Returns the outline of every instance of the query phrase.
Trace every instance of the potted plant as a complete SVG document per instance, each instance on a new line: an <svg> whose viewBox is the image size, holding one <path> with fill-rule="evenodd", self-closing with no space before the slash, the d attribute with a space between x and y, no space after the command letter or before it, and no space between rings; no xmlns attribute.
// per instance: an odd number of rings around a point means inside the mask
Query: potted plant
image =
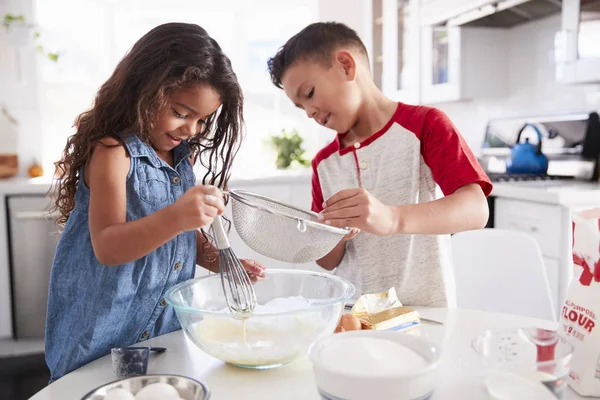
<svg viewBox="0 0 600 400"><path fill-rule="evenodd" d="M304 158L303 139L295 128L291 132L287 132L284 128L279 135L272 135L269 140L272 147L274 147L277 153L276 165L278 169L287 169L294 164L305 167L310 165L310 161Z"/></svg>

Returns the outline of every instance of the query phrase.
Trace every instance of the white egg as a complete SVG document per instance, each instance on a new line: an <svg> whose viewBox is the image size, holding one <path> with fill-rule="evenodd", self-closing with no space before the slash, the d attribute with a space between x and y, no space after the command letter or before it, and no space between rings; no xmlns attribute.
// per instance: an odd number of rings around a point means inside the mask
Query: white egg
<svg viewBox="0 0 600 400"><path fill-rule="evenodd" d="M123 388L115 388L108 391L106 397L105 395L104 400L135 400L135 398L133 394L128 390Z"/></svg>
<svg viewBox="0 0 600 400"><path fill-rule="evenodd" d="M136 395L135 400L161 400L173 398L177 399L180 396L176 389L172 386L168 384L164 383L155 383L142 388Z"/></svg>

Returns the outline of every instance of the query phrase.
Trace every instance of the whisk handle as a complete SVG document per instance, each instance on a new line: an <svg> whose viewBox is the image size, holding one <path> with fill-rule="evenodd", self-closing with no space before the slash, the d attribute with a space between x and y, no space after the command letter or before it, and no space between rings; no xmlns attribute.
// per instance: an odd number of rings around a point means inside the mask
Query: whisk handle
<svg viewBox="0 0 600 400"><path fill-rule="evenodd" d="M222 218L219 214L213 219L212 227L215 238L216 243L219 250L230 248L230 244L222 223Z"/></svg>

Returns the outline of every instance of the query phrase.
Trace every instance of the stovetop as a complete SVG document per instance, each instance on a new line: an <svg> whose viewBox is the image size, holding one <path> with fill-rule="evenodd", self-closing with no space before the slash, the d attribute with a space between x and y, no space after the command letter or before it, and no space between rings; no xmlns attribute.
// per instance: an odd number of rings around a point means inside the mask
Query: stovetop
<svg viewBox="0 0 600 400"><path fill-rule="evenodd" d="M529 174L517 174L495 173L488 173L488 176L492 182L516 182L539 181L567 181L575 179L575 177L571 176L546 175L546 174L541 175Z"/></svg>

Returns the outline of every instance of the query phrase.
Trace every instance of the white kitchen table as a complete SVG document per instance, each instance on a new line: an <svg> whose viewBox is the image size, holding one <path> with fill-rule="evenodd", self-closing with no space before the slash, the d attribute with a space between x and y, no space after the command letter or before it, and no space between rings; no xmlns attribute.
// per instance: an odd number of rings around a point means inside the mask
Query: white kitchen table
<svg viewBox="0 0 600 400"><path fill-rule="evenodd" d="M146 341L139 345L167 347L167 351L162 354L151 354L148 369L148 374L176 374L192 377L205 383L211 391L211 400L246 399L275 400L316 400L320 398L314 383L310 360L306 357L277 369L258 371L231 366L204 353L185 337L181 330ZM487 329L535 326L550 329L556 328L556 323L511 315L475 311L434 308L416 308L422 317L442 322L442 325L425 322L418 329L418 335L429 339L441 347L442 355L438 384L432 399L459 399L466 400L489 399L482 384L483 368L480 360L471 348L471 340L480 332ZM109 355L92 362L74 371L53 383L34 396L31 400L56 400L79 399L93 388L117 379L112 375L111 359ZM567 400L583 399L569 388Z"/></svg>

